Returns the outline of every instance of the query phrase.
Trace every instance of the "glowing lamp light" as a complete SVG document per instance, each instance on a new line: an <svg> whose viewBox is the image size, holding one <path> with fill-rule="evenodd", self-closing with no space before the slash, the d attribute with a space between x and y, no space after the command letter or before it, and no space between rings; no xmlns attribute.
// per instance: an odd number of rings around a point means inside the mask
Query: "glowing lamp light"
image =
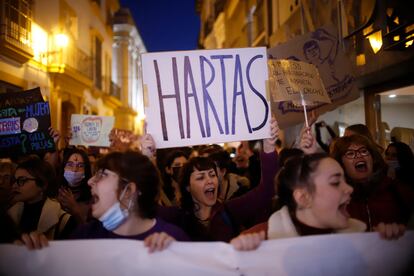
<svg viewBox="0 0 414 276"><path fill-rule="evenodd" d="M144 113L140 112L139 111L139 115L135 118L139 121L145 120L146 116Z"/></svg>
<svg viewBox="0 0 414 276"><path fill-rule="evenodd" d="M357 66L362 66L366 64L365 54L364 56L364 54L360 54L356 56L356 62Z"/></svg>
<svg viewBox="0 0 414 276"><path fill-rule="evenodd" d="M367 37L373 50L373 51L375 54L381 49L382 45L382 31L380 30L371 34Z"/></svg>
<svg viewBox="0 0 414 276"><path fill-rule="evenodd" d="M396 94L391 94L387 97L391 98L395 98L396 96Z"/></svg>
<svg viewBox="0 0 414 276"><path fill-rule="evenodd" d="M67 35L63 34L56 34L55 37L55 45L59 48L63 48L67 46L69 42L69 39Z"/></svg>

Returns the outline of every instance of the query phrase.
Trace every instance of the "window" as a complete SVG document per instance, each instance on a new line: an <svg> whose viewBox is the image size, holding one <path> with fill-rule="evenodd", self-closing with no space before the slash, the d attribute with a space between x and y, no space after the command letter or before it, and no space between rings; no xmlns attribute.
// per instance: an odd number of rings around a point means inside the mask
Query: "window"
<svg viewBox="0 0 414 276"><path fill-rule="evenodd" d="M32 16L31 1L23 0L5 0L1 7L2 11L1 13L4 14L4 18L1 18L1 36L6 36L7 41L11 41L21 47L30 47L31 43L31 30Z"/></svg>

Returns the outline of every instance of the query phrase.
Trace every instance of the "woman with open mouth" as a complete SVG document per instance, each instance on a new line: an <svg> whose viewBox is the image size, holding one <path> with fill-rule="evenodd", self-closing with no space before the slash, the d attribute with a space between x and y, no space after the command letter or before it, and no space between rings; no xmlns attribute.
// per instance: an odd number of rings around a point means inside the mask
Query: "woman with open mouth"
<svg viewBox="0 0 414 276"><path fill-rule="evenodd" d="M239 250L248 250L255 249L264 238L275 239L322 234L356 232L365 232L366 226L363 222L351 218L347 210L353 188L346 182L343 170L339 163L324 153L316 153L309 155L299 155L289 158L278 174L275 180L280 201L283 207L271 215L267 222L256 226L231 241L234 247Z"/></svg>
<svg viewBox="0 0 414 276"><path fill-rule="evenodd" d="M341 137L335 143L331 153L334 158L343 166L347 180L354 187L354 192L348 209L352 217L362 220L367 224L369 231L386 226L390 227L392 225L400 227L407 224L410 214L413 210L414 192L410 186L405 183L394 181L387 176L387 166L377 146L364 136L356 135L346 137Z"/></svg>
<svg viewBox="0 0 414 276"><path fill-rule="evenodd" d="M378 147L374 142L362 135L351 135L337 138L331 146L331 156L339 162L343 168L347 182L352 186L354 190L348 207L348 211L352 217L360 220L366 223L368 231L378 230L383 237L392 237L404 231L406 225L413 209L414 195L413 189L406 183L394 181L387 176L387 166L380 152ZM317 151L313 137L310 132L306 131L302 133L301 142L301 148L307 153L309 153Z"/></svg>
<svg viewBox="0 0 414 276"><path fill-rule="evenodd" d="M188 241L188 236L179 228L156 217L157 200L160 188L160 179L158 171L149 158L137 152L129 151L125 152L111 152L96 162L97 173L87 182L91 189L92 201L91 209L92 215L95 219L77 228L71 236L72 239L125 239L144 240L144 244L148 247L150 252L165 249L173 240ZM25 243L28 248L40 248L47 245L42 237L31 235L29 240Z"/></svg>
<svg viewBox="0 0 414 276"><path fill-rule="evenodd" d="M243 227L250 227L255 224L266 220L271 212L271 201L274 194L274 190L273 179L278 169L277 158L277 154L275 150L275 142L278 136L278 126L276 120L272 117L270 133L271 138L263 139L263 150L260 155L261 159L261 182L257 187L244 195L222 203L217 200L218 196L218 177L216 164L209 157L195 157L189 160L184 166L181 171L180 186L182 197L180 207L160 207L159 214L168 221L181 227L195 241L229 241L238 234Z"/></svg>

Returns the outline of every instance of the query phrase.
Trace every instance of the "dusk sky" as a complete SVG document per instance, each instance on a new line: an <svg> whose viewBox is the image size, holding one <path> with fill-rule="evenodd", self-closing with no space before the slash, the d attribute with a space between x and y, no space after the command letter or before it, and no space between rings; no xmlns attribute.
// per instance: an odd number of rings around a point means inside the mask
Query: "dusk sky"
<svg viewBox="0 0 414 276"><path fill-rule="evenodd" d="M200 26L200 21L198 15L195 10L195 0L180 0L176 1L170 0L121 0L121 6L129 8L133 16L139 32L144 42L148 52L185 50L192 50L197 49L197 43Z"/></svg>

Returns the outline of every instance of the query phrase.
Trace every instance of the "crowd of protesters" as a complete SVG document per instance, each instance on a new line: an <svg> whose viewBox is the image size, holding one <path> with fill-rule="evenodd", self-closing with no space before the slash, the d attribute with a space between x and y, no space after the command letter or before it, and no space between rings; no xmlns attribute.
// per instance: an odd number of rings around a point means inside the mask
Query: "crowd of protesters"
<svg viewBox="0 0 414 276"><path fill-rule="evenodd" d="M320 135L315 139L310 128L303 128L297 148L276 149L279 131L276 119L272 118L268 138L261 141L241 142L233 159L228 150L219 145L210 145L158 150L150 134L141 136L140 149L119 149L113 143L106 154L99 156L88 154L88 148L71 146L41 156L33 155L2 159L0 165L0 195L1 243L25 244L29 249L46 247L49 240L80 239L128 239L143 240L151 251L164 249L173 241L229 241L237 250L251 250L257 248L262 240L321 234L376 231L385 239L396 239L412 226L414 201L413 154L410 148L402 142L393 142L385 150L377 145L363 125L351 126L344 137L332 137L331 143L320 145ZM54 130L50 132L57 145L61 136Z"/></svg>

